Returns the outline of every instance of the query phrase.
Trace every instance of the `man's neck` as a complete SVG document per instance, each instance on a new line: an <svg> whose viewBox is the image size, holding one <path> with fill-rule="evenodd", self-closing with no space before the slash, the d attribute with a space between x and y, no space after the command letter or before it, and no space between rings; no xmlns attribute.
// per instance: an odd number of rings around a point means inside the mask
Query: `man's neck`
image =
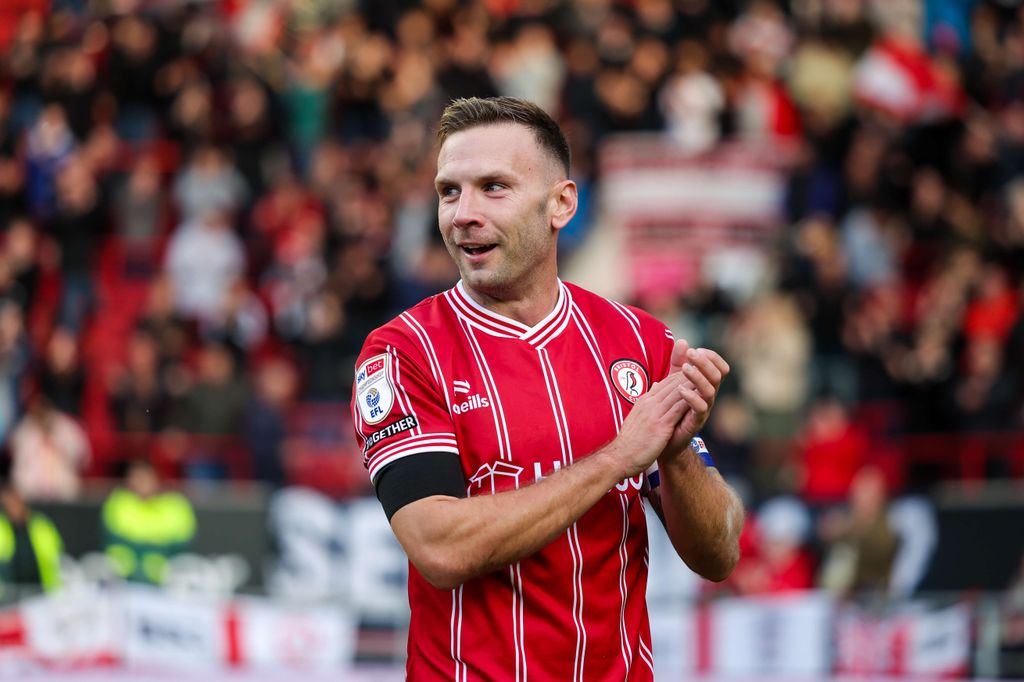
<svg viewBox="0 0 1024 682"><path fill-rule="evenodd" d="M472 288L463 283L464 290L475 301L492 312L517 321L529 327L533 327L546 317L555 307L560 297L560 288L558 280L554 278L550 283L546 283L542 286L530 287L529 291L518 294L498 297Z"/></svg>

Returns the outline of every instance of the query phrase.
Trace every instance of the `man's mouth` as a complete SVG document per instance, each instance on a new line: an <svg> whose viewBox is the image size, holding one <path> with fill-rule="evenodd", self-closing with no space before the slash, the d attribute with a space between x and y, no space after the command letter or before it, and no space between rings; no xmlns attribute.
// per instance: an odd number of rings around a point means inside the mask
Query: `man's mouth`
<svg viewBox="0 0 1024 682"><path fill-rule="evenodd" d="M470 245L462 244L459 248L466 253L472 256L480 255L488 252L495 248L496 244L478 245Z"/></svg>

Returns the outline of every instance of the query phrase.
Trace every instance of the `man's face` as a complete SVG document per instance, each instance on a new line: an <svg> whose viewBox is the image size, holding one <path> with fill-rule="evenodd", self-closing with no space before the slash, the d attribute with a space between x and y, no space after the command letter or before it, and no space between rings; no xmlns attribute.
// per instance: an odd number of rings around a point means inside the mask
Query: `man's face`
<svg viewBox="0 0 1024 682"><path fill-rule="evenodd" d="M499 124L473 127L448 136L439 153L435 186L439 197L438 220L448 250L458 267L464 284L471 289L493 298L504 299L526 290L535 276L546 268L554 270L557 230L563 225L552 225L552 216L557 207L555 198L565 177L557 161L539 145L532 130L517 124Z"/></svg>

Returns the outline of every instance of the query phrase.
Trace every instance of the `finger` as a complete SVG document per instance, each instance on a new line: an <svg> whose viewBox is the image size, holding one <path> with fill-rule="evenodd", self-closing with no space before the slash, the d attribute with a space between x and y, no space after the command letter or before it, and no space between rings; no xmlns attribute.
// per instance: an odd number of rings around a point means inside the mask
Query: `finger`
<svg viewBox="0 0 1024 682"><path fill-rule="evenodd" d="M697 368L703 376L707 378L716 389L720 385L723 375L717 366L709 356L705 353L706 349L692 349L688 355L688 361Z"/></svg>
<svg viewBox="0 0 1024 682"><path fill-rule="evenodd" d="M693 388L706 400L710 400L714 398L717 392L717 388L697 367L690 363L685 363L683 370L684 374L688 379Z"/></svg>
<svg viewBox="0 0 1024 682"><path fill-rule="evenodd" d="M637 402L656 402L663 401L667 399L676 399L675 394L682 379L684 378L682 374L677 375L669 375L660 381L653 384L646 394L639 397Z"/></svg>
<svg viewBox="0 0 1024 682"><path fill-rule="evenodd" d="M687 388L682 388L681 393L685 402L689 405L691 409L699 415L703 415L707 413L710 408L709 404L696 390Z"/></svg>
<svg viewBox="0 0 1024 682"><path fill-rule="evenodd" d="M680 339L675 342L672 350L670 362L670 372L677 372L681 370L686 361L687 354L689 350L688 342L684 339Z"/></svg>
<svg viewBox="0 0 1024 682"><path fill-rule="evenodd" d="M710 349L704 348L703 351L715 365L722 374L723 378L730 373L731 369L728 363L716 352Z"/></svg>
<svg viewBox="0 0 1024 682"><path fill-rule="evenodd" d="M668 404L680 401L679 389L684 386L688 385L692 385L682 372L677 372L666 377L663 381L665 385L665 389L657 398L663 408L667 408Z"/></svg>

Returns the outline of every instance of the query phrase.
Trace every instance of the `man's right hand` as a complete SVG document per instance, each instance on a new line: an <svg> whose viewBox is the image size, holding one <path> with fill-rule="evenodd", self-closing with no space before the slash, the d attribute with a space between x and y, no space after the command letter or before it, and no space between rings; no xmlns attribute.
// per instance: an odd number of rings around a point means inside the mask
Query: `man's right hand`
<svg viewBox="0 0 1024 682"><path fill-rule="evenodd" d="M655 383L647 393L639 397L623 424L612 450L624 468L623 478L632 477L646 470L665 448L686 411L690 407L685 389L688 379L683 373L674 373Z"/></svg>

